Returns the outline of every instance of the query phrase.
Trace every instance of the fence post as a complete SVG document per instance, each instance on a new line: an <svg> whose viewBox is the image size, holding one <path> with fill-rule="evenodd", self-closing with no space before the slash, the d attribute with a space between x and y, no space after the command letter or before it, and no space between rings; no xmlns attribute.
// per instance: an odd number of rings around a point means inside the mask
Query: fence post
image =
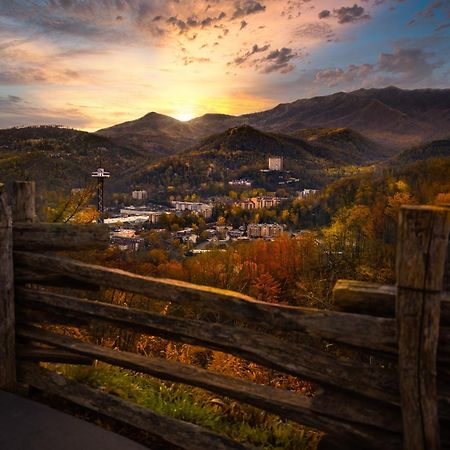
<svg viewBox="0 0 450 450"><path fill-rule="evenodd" d="M6 389L11 388L15 385L16 379L15 338L14 284L13 269L12 246L12 227L11 210L7 203L7 197L4 184L0 184L0 389Z"/></svg>
<svg viewBox="0 0 450 450"><path fill-rule="evenodd" d="M435 450L440 448L439 427L437 404L436 371L436 357L439 333L440 307L439 296L443 286L444 271L450 222L450 212L444 208L429 206L406 206L401 208L399 218L396 268L397 276L397 291L396 312L399 350L399 377L404 435L404 450Z"/></svg>
<svg viewBox="0 0 450 450"><path fill-rule="evenodd" d="M35 207L35 181L17 181L13 183L13 222L34 222L36 218Z"/></svg>

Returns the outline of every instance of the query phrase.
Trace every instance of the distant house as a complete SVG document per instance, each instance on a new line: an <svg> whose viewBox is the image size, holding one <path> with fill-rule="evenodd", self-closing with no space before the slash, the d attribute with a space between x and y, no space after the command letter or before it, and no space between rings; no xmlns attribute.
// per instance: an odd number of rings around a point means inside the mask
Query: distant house
<svg viewBox="0 0 450 450"><path fill-rule="evenodd" d="M250 238L273 238L278 237L282 235L284 231L283 225L279 224L249 224L247 227L247 236Z"/></svg>
<svg viewBox="0 0 450 450"><path fill-rule="evenodd" d="M144 239L135 235L135 232L131 230L120 230L115 232L111 233L110 240L113 245L117 245L120 250L133 251L138 251L144 247Z"/></svg>
<svg viewBox="0 0 450 450"><path fill-rule="evenodd" d="M135 199L139 200L143 200L147 199L148 194L146 190L134 190L136 191L132 191L132 198Z"/></svg>
<svg viewBox="0 0 450 450"><path fill-rule="evenodd" d="M228 182L229 185L234 186L244 186L249 187L252 185L252 181L247 179L239 179L235 180L232 180Z"/></svg>
<svg viewBox="0 0 450 450"><path fill-rule="evenodd" d="M248 210L260 209L264 208L268 208L277 206L281 202L281 198L277 197L266 196L264 197L253 197L247 200L240 201L235 204L243 209Z"/></svg>
<svg viewBox="0 0 450 450"><path fill-rule="evenodd" d="M302 191L298 192L298 198L302 199L314 194L318 192L318 190L310 189L303 189Z"/></svg>

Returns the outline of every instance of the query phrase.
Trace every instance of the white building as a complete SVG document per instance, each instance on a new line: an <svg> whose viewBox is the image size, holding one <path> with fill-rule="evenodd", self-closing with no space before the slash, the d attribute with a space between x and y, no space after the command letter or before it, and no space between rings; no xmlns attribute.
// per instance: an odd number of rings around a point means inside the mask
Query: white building
<svg viewBox="0 0 450 450"><path fill-rule="evenodd" d="M298 192L298 198L303 199L318 192L318 190L310 189L303 189L302 191Z"/></svg>
<svg viewBox="0 0 450 450"><path fill-rule="evenodd" d="M268 166L269 170L276 171L282 171L283 169L283 157L269 157L268 164Z"/></svg>
<svg viewBox="0 0 450 450"><path fill-rule="evenodd" d="M147 199L147 196L148 194L146 190L134 190L136 191L132 191L132 198L135 199L139 200L143 200Z"/></svg>
<svg viewBox="0 0 450 450"><path fill-rule="evenodd" d="M169 214L165 211L157 211L149 210L140 207L136 208L131 206L132 207L128 207L120 209L120 214L122 218L137 216L146 216L148 221L153 224L157 223L163 214Z"/></svg>
<svg viewBox="0 0 450 450"><path fill-rule="evenodd" d="M203 203L195 202L173 201L172 204L175 208L176 211L190 211L198 215L200 215L208 219L212 216L213 209L212 205L207 204Z"/></svg>
<svg viewBox="0 0 450 450"><path fill-rule="evenodd" d="M252 181L251 181L247 179L238 179L236 180L232 180L228 182L229 185L234 186L244 186L249 187L252 185Z"/></svg>

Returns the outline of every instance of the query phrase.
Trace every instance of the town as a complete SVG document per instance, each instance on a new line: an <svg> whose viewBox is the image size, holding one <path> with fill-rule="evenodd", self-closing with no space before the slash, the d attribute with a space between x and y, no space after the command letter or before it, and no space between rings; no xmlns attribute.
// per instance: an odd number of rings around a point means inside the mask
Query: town
<svg viewBox="0 0 450 450"><path fill-rule="evenodd" d="M116 201L114 205L104 207L104 180L111 175L101 168L91 174L99 183L98 206L100 215L98 219L108 225L111 231L111 244L124 251L138 251L151 246L148 236L160 233L164 237L168 247L176 242L184 246L186 257L220 248L225 248L233 242L244 242L259 239L272 240L284 234L296 235L298 230L289 229L286 225L275 220L268 222L260 221L257 212L263 210L272 210L295 200L302 200L315 195L318 191L310 188L294 191L284 196L257 189L249 179L234 180L227 182L231 186L241 189L240 195L235 192L230 196L211 197L201 201L189 201L170 199L164 205L153 202L148 191L144 189L134 190L121 202ZM261 170L275 175L280 179L279 184L289 183L296 179L290 176L290 172L284 170L284 161L282 157L268 157L268 168ZM241 220L235 225L227 223L223 215L225 211L240 211L256 214L248 220ZM248 192L261 194L249 197ZM244 189L254 187L249 192Z"/></svg>

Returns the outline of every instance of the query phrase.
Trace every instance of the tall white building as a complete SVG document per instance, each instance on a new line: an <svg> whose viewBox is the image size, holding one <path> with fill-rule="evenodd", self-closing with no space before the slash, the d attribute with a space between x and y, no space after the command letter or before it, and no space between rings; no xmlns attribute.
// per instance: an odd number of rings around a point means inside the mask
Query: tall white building
<svg viewBox="0 0 450 450"><path fill-rule="evenodd" d="M269 170L278 171L282 171L283 169L283 157L269 157L268 163L269 169Z"/></svg>

